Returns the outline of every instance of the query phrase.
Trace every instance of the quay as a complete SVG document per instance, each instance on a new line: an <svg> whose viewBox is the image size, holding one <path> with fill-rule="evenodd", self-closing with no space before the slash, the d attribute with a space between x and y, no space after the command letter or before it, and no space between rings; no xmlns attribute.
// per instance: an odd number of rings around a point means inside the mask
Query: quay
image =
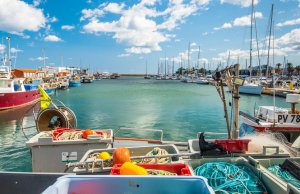
<svg viewBox="0 0 300 194"><path fill-rule="evenodd" d="M274 89L275 91L275 96L280 97L281 97L285 98L287 94L300 94L300 89L293 89L293 90L285 88L269 88L263 87L262 94L267 95L273 96L274 94Z"/></svg>

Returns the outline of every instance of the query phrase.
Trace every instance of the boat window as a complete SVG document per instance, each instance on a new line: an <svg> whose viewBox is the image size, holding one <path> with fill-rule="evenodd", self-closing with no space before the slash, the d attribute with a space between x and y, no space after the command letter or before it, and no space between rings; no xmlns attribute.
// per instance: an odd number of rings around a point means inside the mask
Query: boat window
<svg viewBox="0 0 300 194"><path fill-rule="evenodd" d="M11 86L11 81L9 80L0 80L0 88L10 88Z"/></svg>

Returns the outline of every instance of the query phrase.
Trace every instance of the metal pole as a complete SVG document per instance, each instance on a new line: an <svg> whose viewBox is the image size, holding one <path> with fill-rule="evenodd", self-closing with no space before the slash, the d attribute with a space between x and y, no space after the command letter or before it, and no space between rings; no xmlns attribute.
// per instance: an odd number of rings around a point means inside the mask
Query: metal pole
<svg viewBox="0 0 300 194"><path fill-rule="evenodd" d="M239 124L238 120L239 112L239 97L240 99L239 92L239 86L235 84L233 84L234 86L233 96L234 100L234 114L233 131L233 139L237 139L239 136ZM239 64L236 64L235 67L235 77L238 78L239 76Z"/></svg>
<svg viewBox="0 0 300 194"><path fill-rule="evenodd" d="M10 50L10 37L8 37L10 36L6 37L6 39L8 42L8 64L11 69L11 63Z"/></svg>

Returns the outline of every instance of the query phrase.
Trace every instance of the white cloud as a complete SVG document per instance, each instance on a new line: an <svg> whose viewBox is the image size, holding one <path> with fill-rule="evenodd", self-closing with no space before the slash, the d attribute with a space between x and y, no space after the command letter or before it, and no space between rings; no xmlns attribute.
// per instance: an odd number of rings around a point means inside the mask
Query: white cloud
<svg viewBox="0 0 300 194"><path fill-rule="evenodd" d="M82 16L80 17L80 21L82 21L88 19L92 19L103 16L104 15L104 11L100 9L96 8L97 9L83 9L82 12Z"/></svg>
<svg viewBox="0 0 300 194"><path fill-rule="evenodd" d="M300 24L300 18L292 20L290 20L280 23L279 22L276 26L280 27L287 26L295 25Z"/></svg>
<svg viewBox="0 0 300 194"><path fill-rule="evenodd" d="M194 42L193 42L189 45L192 47L196 46L198 45Z"/></svg>
<svg viewBox="0 0 300 194"><path fill-rule="evenodd" d="M113 13L118 14L122 12L124 7L125 7L125 4L123 3L119 4L115 3L110 3L105 7L104 6L103 10L109 12Z"/></svg>
<svg viewBox="0 0 300 194"><path fill-rule="evenodd" d="M30 58L31 61L42 61L50 59L47 57L37 57L35 58Z"/></svg>
<svg viewBox="0 0 300 194"><path fill-rule="evenodd" d="M23 50L16 48L11 48L11 53L14 53L23 52Z"/></svg>
<svg viewBox="0 0 300 194"><path fill-rule="evenodd" d="M88 33L98 35L102 33L107 33L113 37L117 42L126 44L129 48L125 49L125 53L132 53L137 54L148 53L161 50L160 43L168 41L176 37L171 34L166 34L165 30L172 30L177 27L182 23L184 23L186 18L194 13L210 2L210 0L194 0L188 3L185 3L181 0L169 0L169 6L164 10L157 11L155 5L160 1L154 0L142 0L140 3L132 5L131 7L125 8L125 4L119 4L115 3L103 4L94 9L86 9L82 10L82 15L80 19L82 21L87 21L87 23L83 25L83 33ZM113 21L101 21L101 17L105 15L108 12L122 15L119 18ZM158 17L161 22L159 23L156 22Z"/></svg>
<svg viewBox="0 0 300 194"><path fill-rule="evenodd" d="M49 42L59 42L63 40L55 35L49 35L45 37L44 40L44 41Z"/></svg>
<svg viewBox="0 0 300 194"><path fill-rule="evenodd" d="M6 48L7 47L3 44L0 44L0 52L4 52Z"/></svg>
<svg viewBox="0 0 300 194"><path fill-rule="evenodd" d="M215 27L214 30L226 29L227 28L232 28L232 24L230 23L225 23L220 27Z"/></svg>
<svg viewBox="0 0 300 194"><path fill-rule="evenodd" d="M33 0L33 6L37 7L37 6L39 6L40 4L44 2L43 0ZM46 1L46 0L45 0Z"/></svg>
<svg viewBox="0 0 300 194"><path fill-rule="evenodd" d="M288 33L287 33L279 38L275 40L276 45L280 46L284 46L289 45L294 48L300 48L300 28L296 29L294 29Z"/></svg>
<svg viewBox="0 0 300 194"><path fill-rule="evenodd" d="M127 53L138 54L146 54L151 53L151 49L150 48L136 47L133 47L129 48L125 49L125 50Z"/></svg>
<svg viewBox="0 0 300 194"><path fill-rule="evenodd" d="M0 31L3 31L8 32L14 34L22 35L24 31L32 31L36 32L37 31L44 27L46 22L47 22L42 10L34 7L22 1L16 0L1 0L0 3Z"/></svg>
<svg viewBox="0 0 300 194"><path fill-rule="evenodd" d="M214 30L217 30L226 29L238 26L250 26L251 24L251 15L249 15L240 17L234 19L232 23L225 23L221 26L219 27L215 27ZM255 12L254 15L256 19L261 19L263 18L263 14L260 12Z"/></svg>
<svg viewBox="0 0 300 194"><path fill-rule="evenodd" d="M53 23L58 21L59 20L55 17L53 17L49 19L49 22Z"/></svg>
<svg viewBox="0 0 300 194"><path fill-rule="evenodd" d="M247 7L251 6L252 2L252 0L221 0L221 2L220 0L221 4L226 3L234 5L237 5L243 7ZM258 4L259 2L259 0L254 0L254 5Z"/></svg>
<svg viewBox="0 0 300 194"><path fill-rule="evenodd" d="M236 18L233 22L233 26L250 26L251 24L251 15L246 15L248 16L239 17L241 18ZM260 19L263 18L263 14L260 12L255 12L254 15L256 19Z"/></svg>
<svg viewBox="0 0 300 194"><path fill-rule="evenodd" d="M117 56L120 57L127 57L131 55L128 53L124 53Z"/></svg>
<svg viewBox="0 0 300 194"><path fill-rule="evenodd" d="M66 31L71 30L72 30L76 27L72 25L64 25L62 26L61 27L62 30L68 30Z"/></svg>

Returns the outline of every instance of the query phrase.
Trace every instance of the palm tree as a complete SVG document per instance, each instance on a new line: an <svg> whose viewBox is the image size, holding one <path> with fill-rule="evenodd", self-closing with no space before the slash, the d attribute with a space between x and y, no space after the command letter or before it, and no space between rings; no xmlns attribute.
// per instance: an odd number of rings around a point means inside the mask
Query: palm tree
<svg viewBox="0 0 300 194"><path fill-rule="evenodd" d="M287 63L287 69L289 76L291 76L294 70L293 64L291 63Z"/></svg>
<svg viewBox="0 0 300 194"><path fill-rule="evenodd" d="M299 65L294 68L296 69L298 76L300 72L300 66Z"/></svg>
<svg viewBox="0 0 300 194"><path fill-rule="evenodd" d="M283 65L281 63L277 63L276 65L278 74L281 72L280 67Z"/></svg>

